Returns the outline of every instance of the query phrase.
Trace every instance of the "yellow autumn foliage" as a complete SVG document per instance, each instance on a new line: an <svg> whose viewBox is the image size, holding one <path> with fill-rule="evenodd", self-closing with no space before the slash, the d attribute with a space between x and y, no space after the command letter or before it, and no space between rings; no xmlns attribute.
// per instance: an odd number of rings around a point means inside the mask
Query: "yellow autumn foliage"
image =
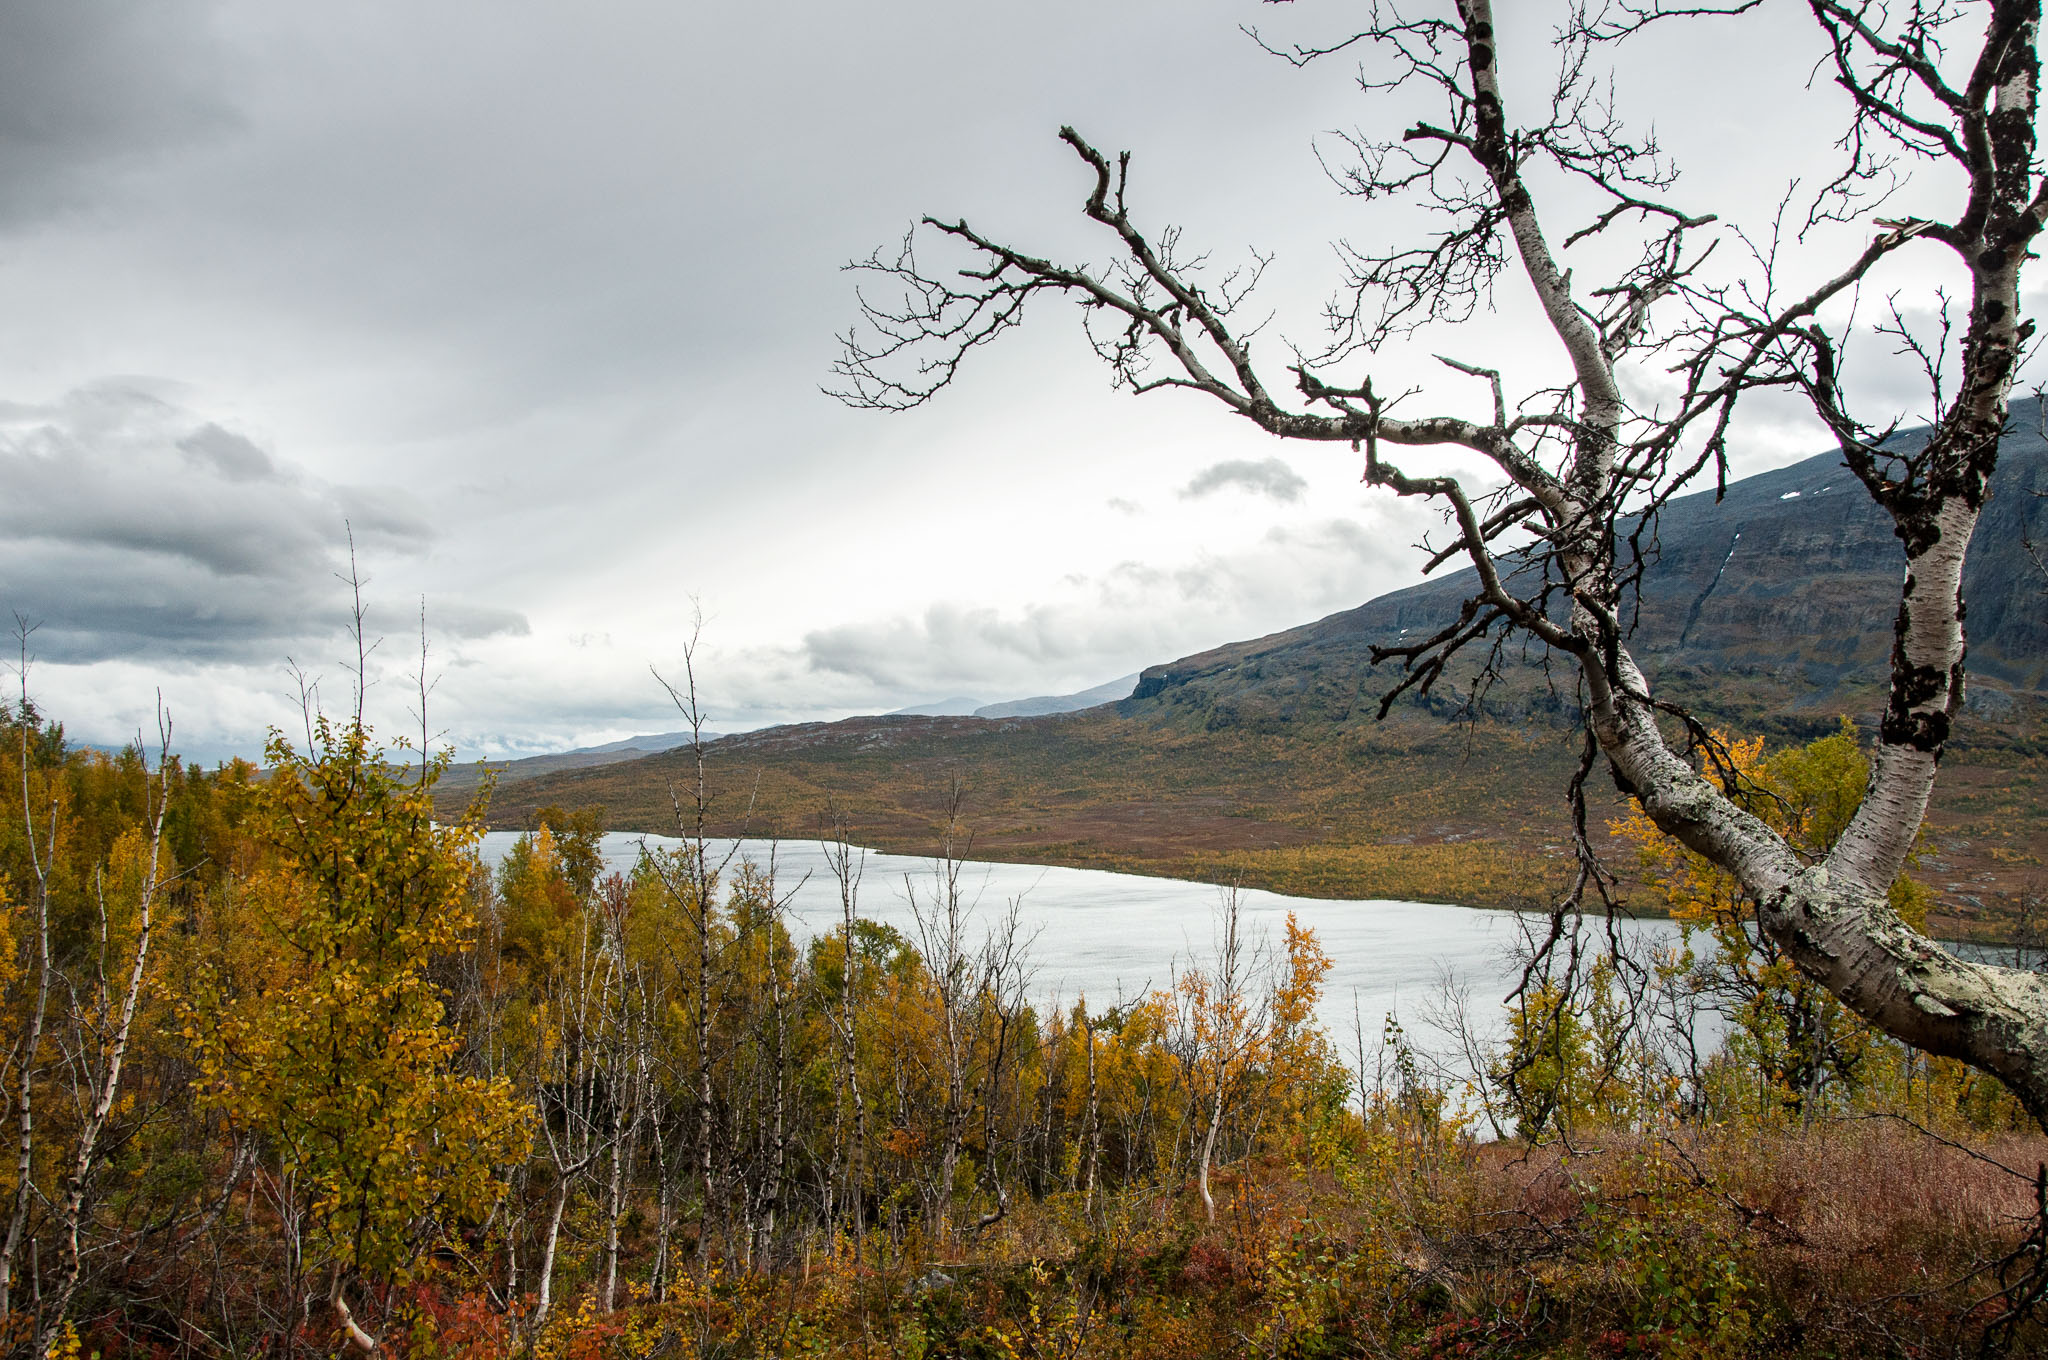
<svg viewBox="0 0 2048 1360"><path fill-rule="evenodd" d="M501 1170L526 1155L530 1113L504 1081L457 1073L458 1033L445 1022L443 994L428 972L432 963L466 949L473 924L468 898L477 823L437 826L433 820L431 763L424 779L412 782L386 764L361 723L339 724L317 723L312 750L302 754L274 734L268 752L274 771L258 793L249 829L273 857L246 880L235 914L268 965L256 972L248 959L214 961L185 1008L185 1031L195 1050L205 1104L269 1148L304 1220L306 1261L379 1279L403 1279L425 1248L458 1227L482 1221L502 1192Z"/></svg>

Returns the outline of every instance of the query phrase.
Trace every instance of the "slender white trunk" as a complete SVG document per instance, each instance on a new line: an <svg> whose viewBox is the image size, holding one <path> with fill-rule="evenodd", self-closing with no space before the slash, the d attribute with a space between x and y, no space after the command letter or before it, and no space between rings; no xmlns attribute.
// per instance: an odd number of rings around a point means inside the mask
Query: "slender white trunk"
<svg viewBox="0 0 2048 1360"><path fill-rule="evenodd" d="M24 819L32 868L36 881L36 950L37 990L17 1070L19 1085L15 1195L4 1241L0 1241L0 1320L10 1316L15 1265L24 1238L33 1197L34 1111L34 1084L48 1005L51 968L49 928L49 877L57 850L57 807L53 799L50 809L50 825L46 843L39 849L33 809L30 778L31 750L29 730L30 712L25 687L17 720L21 725L21 769ZM25 686L26 657L22 668Z"/></svg>
<svg viewBox="0 0 2048 1360"><path fill-rule="evenodd" d="M767 945L767 959L774 1030L770 1127L771 1149L763 1216L763 1254L766 1259L772 1251L786 1169L787 1139L787 1073L786 992L777 957L775 932L771 921Z"/></svg>
<svg viewBox="0 0 2048 1360"><path fill-rule="evenodd" d="M535 1334L543 1327L551 1311L553 1296L552 1284L561 1228L570 1192L570 1180L565 1176L558 1182L550 1214L549 1224L537 1270L537 1297L534 1311L529 1321L529 1326Z"/></svg>
<svg viewBox="0 0 2048 1360"><path fill-rule="evenodd" d="M699 1261L708 1260L715 1188L713 1156L713 1078L711 1062L710 1023L711 933L713 925L710 903L700 898L698 970L694 1029L697 1069L697 1112L696 1135L699 1180L702 1199L698 1241ZM697 853L701 863L701 847Z"/></svg>
<svg viewBox="0 0 2048 1360"><path fill-rule="evenodd" d="M17 1130L16 1188L4 1242L0 1242L0 1320L10 1314L15 1263L23 1240L34 1192L32 1176L35 1139L34 1106L34 1083L48 1001L50 962L47 892L38 892L37 959L38 986L18 1069L19 1088Z"/></svg>
<svg viewBox="0 0 2048 1360"><path fill-rule="evenodd" d="M653 1106L652 1141L657 1189L655 1253L652 1275L651 1288L654 1301L658 1303L666 1301L669 1279L669 1257L671 1242L673 1214L672 1180L669 1174L664 1127L660 1117L661 1103L657 1097Z"/></svg>
<svg viewBox="0 0 2048 1360"><path fill-rule="evenodd" d="M343 1277L337 1268L330 1291L328 1302L331 1314L347 1345L354 1350L363 1354L374 1354L381 1349L380 1342L358 1324L346 1299Z"/></svg>
<svg viewBox="0 0 2048 1360"><path fill-rule="evenodd" d="M858 1011L859 959L855 926L858 918L858 892L865 852L856 858L841 826L836 840L827 848L828 860L838 883L842 904L842 974L836 1027L840 1043L841 1072L851 1110L851 1120L840 1125L843 1142L839 1194L856 1263L862 1258L864 1230L864 1165L867 1142L867 1114L858 1065Z"/></svg>
<svg viewBox="0 0 2048 1360"><path fill-rule="evenodd" d="M1086 1156L1083 1189L1084 1216L1092 1211L1100 1149L1100 1138L1097 1072L1093 1019L1084 1012L1084 1035L1086 1043L1086 1100L1085 1104Z"/></svg>
<svg viewBox="0 0 2048 1360"><path fill-rule="evenodd" d="M629 1148L622 1137L612 1147L607 1194L607 1229L604 1248L604 1268L602 1292L602 1309L607 1312L614 1311L621 1242L621 1222L623 1217L625 1174Z"/></svg>
<svg viewBox="0 0 2048 1360"><path fill-rule="evenodd" d="M1199 1191L1208 1221L1213 1224L1216 1217L1215 1206L1210 1184L1210 1173L1215 1147L1219 1133L1224 1103L1222 1082L1219 1078L1211 1097L1205 1131L1200 1148L1198 1182Z"/></svg>
<svg viewBox="0 0 2048 1360"><path fill-rule="evenodd" d="M150 829L150 853L138 907L137 939L116 1027L107 1045L100 1076L88 1115L78 1133L75 1155L55 1217L64 1243L64 1257L54 1292L42 1307L42 1321L31 1349L36 1360L44 1360L50 1354L78 1283L82 1267L79 1238L85 1195L98 1158L100 1137L119 1090L132 1024L143 988L160 877L162 830L169 792L164 768L168 746L159 762L157 805ZM104 891L101 896L102 922L107 918Z"/></svg>

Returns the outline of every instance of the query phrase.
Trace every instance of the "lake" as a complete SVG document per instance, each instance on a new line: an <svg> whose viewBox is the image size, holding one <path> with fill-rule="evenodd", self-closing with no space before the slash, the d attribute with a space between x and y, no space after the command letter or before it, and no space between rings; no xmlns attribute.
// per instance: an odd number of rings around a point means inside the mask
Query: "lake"
<svg viewBox="0 0 2048 1360"><path fill-rule="evenodd" d="M1370 1047L1391 1012L1425 1048L1438 1048L1444 1036L1429 1021L1448 983L1467 990L1473 1015L1498 1033L1502 1002L1520 971L1512 956L1527 929L1543 930L1548 918L1456 906L1375 899L1312 899L1247 889L1240 894L1242 927L1280 953L1287 913L1312 930L1332 961L1319 1017L1345 1050L1353 1047L1354 1015ZM989 925L1016 901L1025 934L1036 932L1028 955L1032 994L1041 1002L1067 1005L1083 994L1096 1010L1168 984L1176 967L1214 957L1221 889L1208 884L1077 868L970 861L959 874L963 900L974 905L968 937L978 943ZM774 846L779 894L788 895L788 926L799 939L839 928L840 892L819 842L786 840ZM858 899L860 915L917 938L909 891L928 901L934 883L930 859L866 851ZM614 832L604 836L602 850L608 868L630 871L643 842L654 849L678 846L677 838ZM1651 943L1677 939L1671 922L1647 920L1617 923L1625 938ZM766 841L711 841L713 862L731 850L765 865L771 848ZM491 865L502 859L520 833L491 831L484 838L482 854Z"/></svg>

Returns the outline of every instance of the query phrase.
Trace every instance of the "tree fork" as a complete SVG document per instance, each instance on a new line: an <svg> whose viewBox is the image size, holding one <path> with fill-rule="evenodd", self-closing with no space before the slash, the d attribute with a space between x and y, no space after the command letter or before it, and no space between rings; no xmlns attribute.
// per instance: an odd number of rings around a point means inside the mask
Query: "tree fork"
<svg viewBox="0 0 2048 1360"><path fill-rule="evenodd" d="M1257 370L1233 315L1249 288L1203 286L1201 259L1177 260L1171 233L1147 236L1128 205L1129 157L1106 157L1069 128L1060 133L1093 177L1083 214L1111 234L1117 259L1108 270L1066 266L999 242L963 221L924 223L980 263L951 277L921 273L911 250L854 264L904 286L901 307L863 303L867 327L844 336L839 396L858 407L915 407L945 388L968 353L1020 321L1023 304L1039 293L1065 296L1122 327L1088 336L1121 388L1196 392L1281 439L1364 446L1368 482L1448 504L1481 587L1461 624L1384 654L1408 666L1394 693L1430 684L1451 655L1502 625L1527 631L1574 662L1585 685L1588 727L1615 774L1658 827L1734 875L1760 904L1759 922L1803 971L1895 1038L1995 1073L2048 1122L2048 984L2028 973L1962 962L1903 925L1884 899L1920 828L1961 699L1964 668L1961 581L1964 553L1995 467L2016 369L2034 327L2020 316L2021 269L2048 216L2048 187L2035 164L2040 0L1991 0L1966 80L1944 75L1945 31L1977 8L1936 0L1897 14L1850 0L1807 0L1850 118L1846 169L1811 198L1810 223L1869 218L1862 196L1898 159L1954 163L1968 187L1952 221L1870 219L1879 233L1817 288L1786 295L1772 254L1724 284L1698 275L1709 254L1692 243L1713 218L1660 200L1673 178L1652 142L1633 143L1615 119L1591 119L1590 54L1659 22L1747 14L1754 0L1634 5L1617 15L1570 12L1557 37L1565 59L1547 123L1511 123L1491 0L1455 0L1447 16L1409 19L1379 11L1346 43L1282 53L1299 64L1361 42L1388 57L1395 71L1380 82L1440 94L1447 115L1387 142L1367 142L1347 185L1365 198L1410 192L1451 221L1420 248L1348 253L1349 287L1331 306L1337 338L1293 367L1306 410L1282 406ZM1723 480L1729 419L1742 395L1776 387L1803 392L1872 498L1892 515L1906 553L1890 685L1867 793L1847 832L1813 864L1664 744L1656 699L1627 645L1621 601L1636 575L1617 562L1617 544L1639 544L1658 508L1712 462ZM1936 354L1927 364L1937 418L1923 448L1901 453L1845 409L1822 309L1857 290L1894 252L1936 245L1954 253L1971 280L1959 389L1945 393ZM1340 386L1314 371L1435 321L1463 319L1488 297L1509 245L1574 381L1563 395L1536 393L1515 410L1497 394L1491 422L1388 414L1369 382ZM1552 250L1529 175L1540 167L1604 200L1570 244L1645 221L1640 257L1606 287L1577 287ZM1386 448L1461 448L1488 457L1512 486L1486 514L1453 476L1413 476L1386 460ZM1645 361L1685 386L1667 413L1633 411L1623 398L1619 367ZM1535 536L1525 568L1543 567L1535 587L1514 584L1488 545L1517 528ZM1549 607L1561 592L1571 607L1562 627Z"/></svg>

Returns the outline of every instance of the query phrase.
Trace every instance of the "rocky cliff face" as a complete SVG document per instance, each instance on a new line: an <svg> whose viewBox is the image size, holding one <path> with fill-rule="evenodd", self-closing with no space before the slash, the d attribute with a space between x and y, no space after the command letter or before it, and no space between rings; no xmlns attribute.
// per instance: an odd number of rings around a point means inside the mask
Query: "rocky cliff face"
<svg viewBox="0 0 2048 1360"><path fill-rule="evenodd" d="M1904 557L1889 523L1834 453L1734 483L1718 503L1710 490L1675 500L1667 508L1650 544L1634 641L1637 657L1663 691L1717 717L1789 734L1831 728L1836 713L1868 710L1881 700ZM1145 670L1125 712L1220 726L1275 727L1370 718L1379 696L1399 678L1395 663L1371 667L1368 648L1442 627L1475 586L1467 569L1270 637L1229 645ZM2048 698L2048 580L2026 546L2048 540L2048 446L2041 437L2036 403L2017 404L1990 504L1975 533L1965 577L1972 710L1990 718L2014 714ZM1495 711L1532 717L1572 710L1572 678L1561 667L1552 686L1536 654L1515 640L1503 682L1487 700ZM1483 658L1475 647L1426 706L1442 710L1461 705Z"/></svg>

